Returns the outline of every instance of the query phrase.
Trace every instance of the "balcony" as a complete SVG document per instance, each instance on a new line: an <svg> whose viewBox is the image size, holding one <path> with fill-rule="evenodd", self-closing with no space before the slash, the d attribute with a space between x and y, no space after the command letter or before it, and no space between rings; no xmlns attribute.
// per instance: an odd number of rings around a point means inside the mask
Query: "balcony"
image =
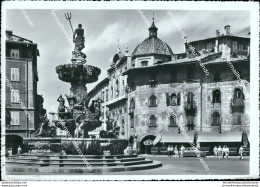
<svg viewBox="0 0 260 187"><path fill-rule="evenodd" d="M231 101L231 107L232 113L239 112L243 113L244 111L244 102L243 98L232 98Z"/></svg>
<svg viewBox="0 0 260 187"><path fill-rule="evenodd" d="M184 103L184 108L186 112L186 115L190 115L194 116L195 115L197 110L196 103L193 101L189 101Z"/></svg>

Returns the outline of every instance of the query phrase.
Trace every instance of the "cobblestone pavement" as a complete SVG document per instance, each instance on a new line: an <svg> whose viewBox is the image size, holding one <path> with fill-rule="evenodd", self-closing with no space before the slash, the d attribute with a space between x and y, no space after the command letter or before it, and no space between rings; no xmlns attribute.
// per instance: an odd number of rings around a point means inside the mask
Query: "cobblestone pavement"
<svg viewBox="0 0 260 187"><path fill-rule="evenodd" d="M249 174L249 158L247 157L240 161L238 157L232 157L227 160L223 159L219 160L213 157L203 158L204 162L208 165L209 171L206 171L198 158L194 157L176 158L170 158L166 156L154 156L142 155L145 157L150 159L157 160L162 162L163 166L159 168L146 170L136 171L116 172L112 172L108 175L245 175Z"/></svg>

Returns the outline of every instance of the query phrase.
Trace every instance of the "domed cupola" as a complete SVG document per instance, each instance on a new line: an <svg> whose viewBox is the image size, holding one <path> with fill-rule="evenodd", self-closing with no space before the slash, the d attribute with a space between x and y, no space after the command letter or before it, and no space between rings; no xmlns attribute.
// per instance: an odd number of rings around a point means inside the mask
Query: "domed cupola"
<svg viewBox="0 0 260 187"><path fill-rule="evenodd" d="M149 29L149 37L146 39L136 47L132 54L132 60L133 60L139 57L143 57L152 56L157 59L158 58L163 61L170 61L174 55L171 49L167 44L157 37L157 33L158 29L155 25L153 17L153 21Z"/></svg>

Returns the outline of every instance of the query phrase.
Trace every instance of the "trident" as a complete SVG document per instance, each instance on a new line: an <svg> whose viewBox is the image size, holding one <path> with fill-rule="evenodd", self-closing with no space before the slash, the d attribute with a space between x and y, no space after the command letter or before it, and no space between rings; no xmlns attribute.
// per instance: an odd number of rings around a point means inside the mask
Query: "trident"
<svg viewBox="0 0 260 187"><path fill-rule="evenodd" d="M65 13L65 17L69 22L73 33L74 33L71 22L71 11L69 14L68 11L66 15Z"/></svg>

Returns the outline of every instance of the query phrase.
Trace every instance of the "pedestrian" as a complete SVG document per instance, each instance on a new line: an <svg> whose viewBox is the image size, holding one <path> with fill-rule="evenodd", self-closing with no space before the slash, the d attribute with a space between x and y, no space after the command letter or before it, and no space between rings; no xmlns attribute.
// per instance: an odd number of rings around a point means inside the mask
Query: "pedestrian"
<svg viewBox="0 0 260 187"><path fill-rule="evenodd" d="M173 155L173 146L171 146L170 149L170 157L174 156Z"/></svg>
<svg viewBox="0 0 260 187"><path fill-rule="evenodd" d="M168 157L170 157L170 144L167 149Z"/></svg>
<svg viewBox="0 0 260 187"><path fill-rule="evenodd" d="M213 150L214 154L214 157L217 158L217 155L218 149L216 145Z"/></svg>
<svg viewBox="0 0 260 187"><path fill-rule="evenodd" d="M222 153L222 149L220 145L219 144L218 151L218 155L219 161L221 159Z"/></svg>
<svg viewBox="0 0 260 187"><path fill-rule="evenodd" d="M223 160L226 155L226 146L224 144L222 151L222 159L223 157Z"/></svg>
<svg viewBox="0 0 260 187"><path fill-rule="evenodd" d="M20 146L18 146L18 154L22 153L22 150Z"/></svg>
<svg viewBox="0 0 260 187"><path fill-rule="evenodd" d="M176 145L174 149L175 155L175 157L179 157L177 145Z"/></svg>
<svg viewBox="0 0 260 187"><path fill-rule="evenodd" d="M181 153L181 157L183 157L184 152L185 148L182 144L180 149Z"/></svg>
<svg viewBox="0 0 260 187"><path fill-rule="evenodd" d="M240 160L244 159L243 158L243 149L242 145L239 149Z"/></svg>
<svg viewBox="0 0 260 187"><path fill-rule="evenodd" d="M228 159L229 153L229 149L226 145L226 159Z"/></svg>

